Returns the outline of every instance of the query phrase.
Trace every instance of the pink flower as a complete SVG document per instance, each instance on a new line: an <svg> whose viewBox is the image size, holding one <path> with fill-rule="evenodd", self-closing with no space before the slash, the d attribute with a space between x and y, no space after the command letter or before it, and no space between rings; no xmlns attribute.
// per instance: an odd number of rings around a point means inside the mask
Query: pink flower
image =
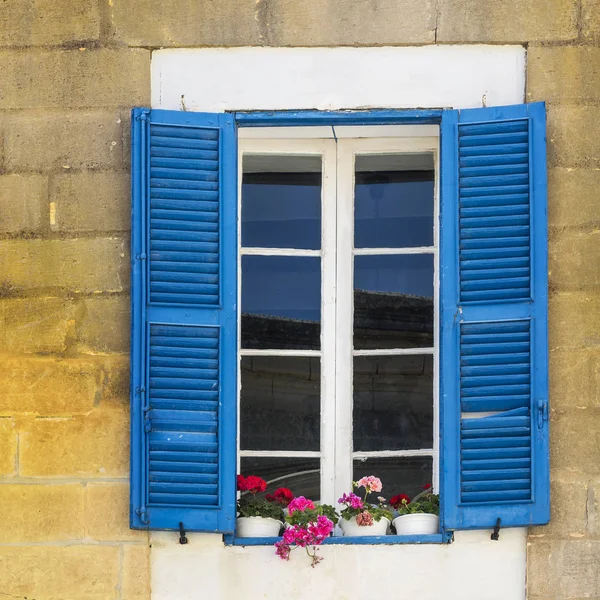
<svg viewBox="0 0 600 600"><path fill-rule="evenodd" d="M362 499L353 493L347 494L344 493L342 497L338 499L338 503L347 505L354 509L361 509L364 505Z"/></svg>
<svg viewBox="0 0 600 600"><path fill-rule="evenodd" d="M283 540L282 540L275 543L276 551L276 555L280 557L283 560L289 560L291 549L289 545Z"/></svg>
<svg viewBox="0 0 600 600"><path fill-rule="evenodd" d="M288 510L290 515L294 512L298 510L303 511L307 509L314 510L315 506L311 500L307 499L303 496L300 496L295 498L290 502L288 506Z"/></svg>
<svg viewBox="0 0 600 600"><path fill-rule="evenodd" d="M360 479L357 483L357 487L364 487L367 491L367 493L374 492L381 492L382 488L382 484L380 479L374 476L367 476Z"/></svg>
<svg viewBox="0 0 600 600"><path fill-rule="evenodd" d="M370 526L372 525L374 521L373 517L369 512L365 511L360 513L356 516L356 519L357 525L362 526Z"/></svg>

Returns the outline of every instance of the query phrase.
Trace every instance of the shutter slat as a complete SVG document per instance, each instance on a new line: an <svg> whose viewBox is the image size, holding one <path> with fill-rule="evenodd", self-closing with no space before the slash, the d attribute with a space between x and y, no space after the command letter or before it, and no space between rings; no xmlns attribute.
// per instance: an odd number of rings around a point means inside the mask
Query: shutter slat
<svg viewBox="0 0 600 600"><path fill-rule="evenodd" d="M478 438L466 439L462 441L462 449L481 448L521 447L524 446L529 447L531 443L531 436L510 436L505 438L499 437L486 439ZM485 479L490 477L481 477Z"/></svg>
<svg viewBox="0 0 600 600"><path fill-rule="evenodd" d="M152 144L150 151L150 156L155 157L176 158L194 160L203 160L218 161L218 146L215 145L214 149L194 149L167 147L156 147Z"/></svg>

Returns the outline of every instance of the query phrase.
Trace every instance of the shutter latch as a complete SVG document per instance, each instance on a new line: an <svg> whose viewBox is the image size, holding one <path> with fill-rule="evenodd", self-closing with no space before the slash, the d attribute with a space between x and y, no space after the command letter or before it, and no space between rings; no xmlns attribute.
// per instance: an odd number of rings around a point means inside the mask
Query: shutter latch
<svg viewBox="0 0 600 600"><path fill-rule="evenodd" d="M491 540L498 541L499 539L501 520L500 518L497 518L496 524L491 535Z"/></svg>
<svg viewBox="0 0 600 600"><path fill-rule="evenodd" d="M185 530L183 522L179 522L179 529L180 535L179 544L184 545L188 543L188 541Z"/></svg>
<svg viewBox="0 0 600 600"><path fill-rule="evenodd" d="M545 421L548 421L548 404L547 400L543 399L539 399L537 403L538 421L538 429L542 429Z"/></svg>

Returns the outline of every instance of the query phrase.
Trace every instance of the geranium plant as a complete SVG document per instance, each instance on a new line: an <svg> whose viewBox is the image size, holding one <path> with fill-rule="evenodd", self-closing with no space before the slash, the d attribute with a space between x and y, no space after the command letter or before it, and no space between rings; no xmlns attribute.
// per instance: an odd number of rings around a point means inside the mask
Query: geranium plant
<svg viewBox="0 0 600 600"><path fill-rule="evenodd" d="M362 526L370 526L374 521L379 522L384 516L391 522L393 516L385 503L386 499L380 496L378 498L378 504L372 504L367 502L368 495L372 492L378 493L382 491L382 484L380 479L374 476L362 477L358 482L352 482L353 490L357 489L364 488L364 497L362 498L352 491L350 494L345 494L337 501L344 506L340 514L347 522L355 516L357 525Z"/></svg>
<svg viewBox="0 0 600 600"><path fill-rule="evenodd" d="M327 505L316 505L310 500L303 496L299 496L291 501L288 506L288 515L285 521L290 525L284 531L282 540L275 543L276 553L282 560L289 560L291 551L298 547L303 547L310 558L312 567L316 566L323 558L317 555L318 547L332 532L339 519L334 507Z"/></svg>
<svg viewBox="0 0 600 600"><path fill-rule="evenodd" d="M251 475L247 477L238 474L237 479L237 484L238 490L242 493L237 503L238 516L243 517L255 517L272 518L282 522L284 518L283 505L277 498L284 497L289 490L282 488L276 491L273 496L267 495L266 497L261 495L266 489L267 485L265 480L259 477ZM285 493L279 491L285 489ZM276 492L280 492L279 496Z"/></svg>
<svg viewBox="0 0 600 600"><path fill-rule="evenodd" d="M420 493L411 500L406 494L399 494L391 498L390 502L391 506L397 510L399 515L413 514L420 513L439 515L439 495L432 493L431 483L424 486L424 491Z"/></svg>

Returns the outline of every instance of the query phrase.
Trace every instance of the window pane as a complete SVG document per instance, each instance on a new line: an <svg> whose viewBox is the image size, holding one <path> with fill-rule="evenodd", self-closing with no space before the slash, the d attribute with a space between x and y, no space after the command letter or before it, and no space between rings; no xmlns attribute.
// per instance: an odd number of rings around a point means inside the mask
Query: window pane
<svg viewBox="0 0 600 600"><path fill-rule="evenodd" d="M433 284L434 272L433 255L429 254L407 255L356 256L354 260L354 349L362 349L428 347L433 347Z"/></svg>
<svg viewBox="0 0 600 600"><path fill-rule="evenodd" d="M242 202L242 247L257 247L311 249L321 249L321 156L299 156L245 155L243 159Z"/></svg>
<svg viewBox="0 0 600 600"><path fill-rule="evenodd" d="M353 446L356 451L420 449L432 448L433 442L433 357L428 355L354 357L354 368Z"/></svg>
<svg viewBox="0 0 600 600"><path fill-rule="evenodd" d="M393 248L429 246L433 245L434 211L434 184L433 155L429 154L357 155L355 166L355 212L354 243L356 248L377 248L386 247Z"/></svg>
<svg viewBox="0 0 600 600"><path fill-rule="evenodd" d="M381 495L388 500L399 493L406 493L411 499L422 491L424 486L432 483L432 468L433 464L432 457L400 457L396 458L369 458L365 460L355 459L353 465L353 480L356 481L364 476L375 475L381 479L383 486L381 493L374 493L369 496L370 502L376 502L376 498Z"/></svg>
<svg viewBox="0 0 600 600"><path fill-rule="evenodd" d="M267 493L273 493L278 487L287 487L297 496L302 495L314 501L320 501L320 460L315 458L254 457L241 457L241 474L245 476L254 475L261 477L268 482Z"/></svg>
<svg viewBox="0 0 600 600"><path fill-rule="evenodd" d="M240 411L241 443L241 450L320 450L320 359L304 357L262 357L243 357L241 361L241 407Z"/></svg>
<svg viewBox="0 0 600 600"><path fill-rule="evenodd" d="M320 345L320 322L321 286L320 257L243 256L242 264L242 348L267 349L318 349Z"/></svg>

